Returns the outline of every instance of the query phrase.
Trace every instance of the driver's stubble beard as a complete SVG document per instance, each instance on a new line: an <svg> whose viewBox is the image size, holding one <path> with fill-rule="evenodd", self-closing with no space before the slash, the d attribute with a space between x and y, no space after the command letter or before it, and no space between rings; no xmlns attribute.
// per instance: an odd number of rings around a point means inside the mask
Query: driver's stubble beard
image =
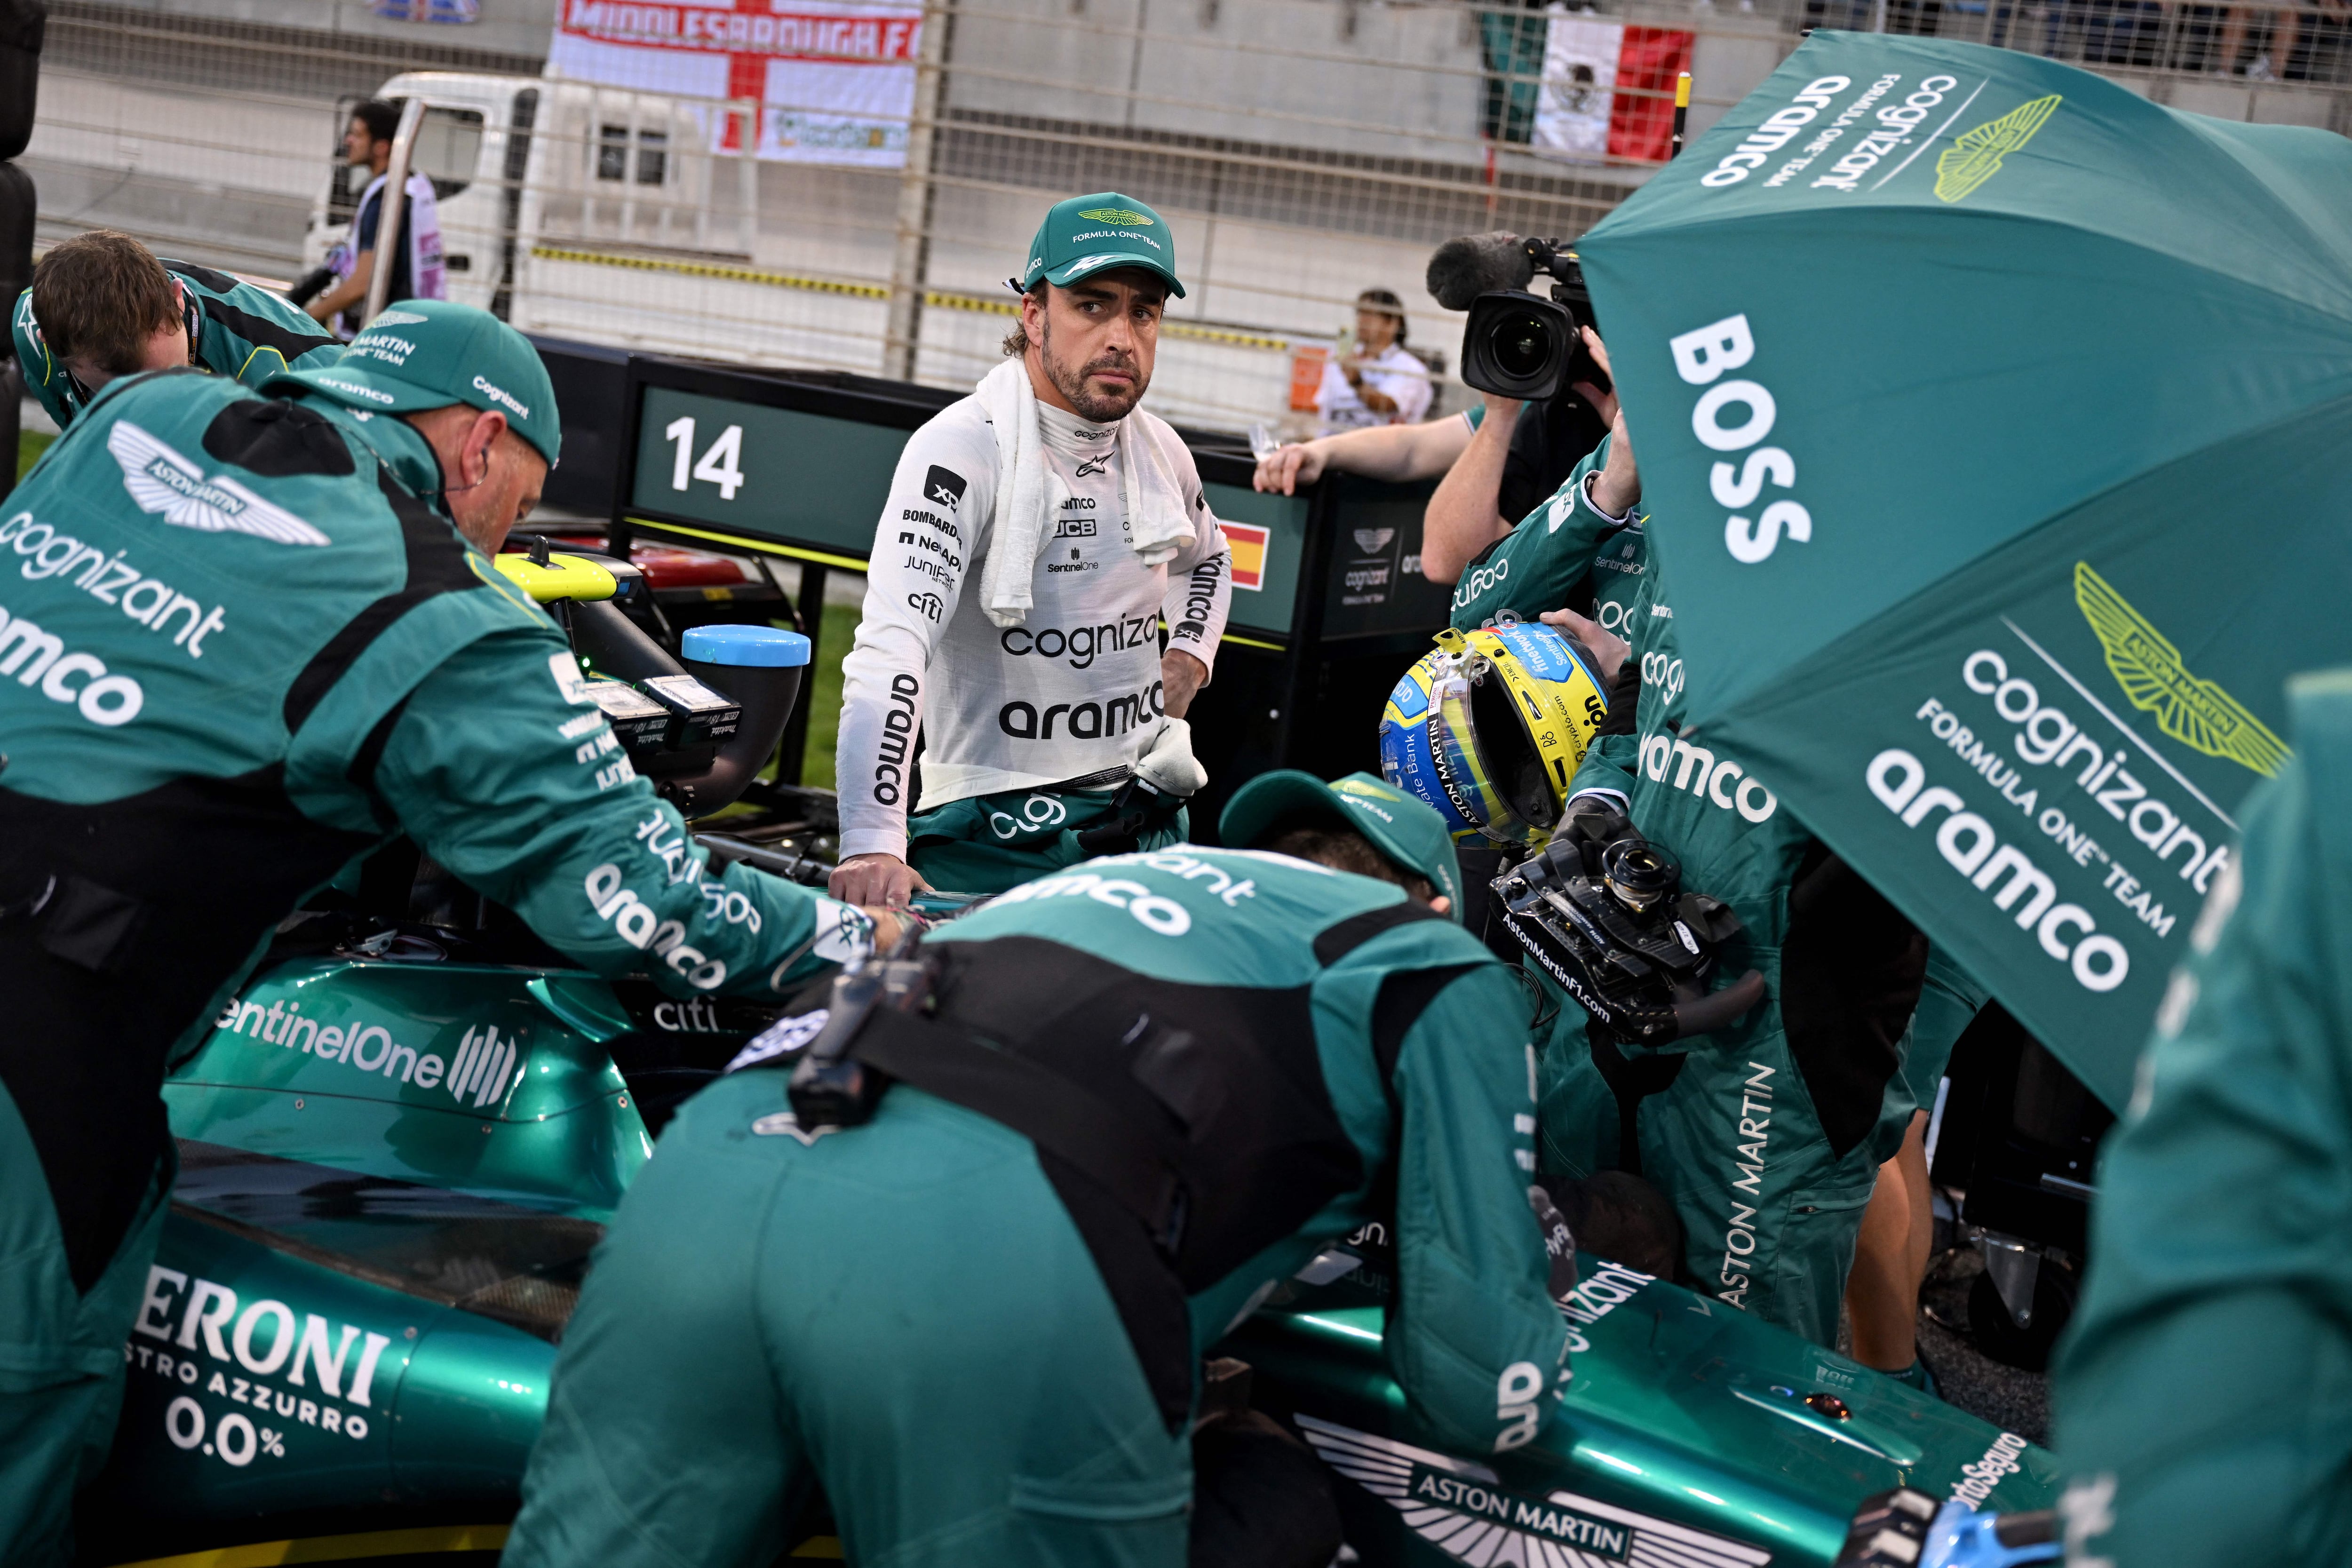
<svg viewBox="0 0 2352 1568"><path fill-rule="evenodd" d="M1053 352L1050 313L1041 322L1043 339L1039 355L1048 379L1085 421L1106 425L1115 423L1134 408L1148 387L1149 376L1132 353L1108 353L1082 366L1069 367ZM1097 395L1087 390L1087 375L1093 371L1115 367L1129 371L1138 378L1131 393L1124 397Z"/></svg>

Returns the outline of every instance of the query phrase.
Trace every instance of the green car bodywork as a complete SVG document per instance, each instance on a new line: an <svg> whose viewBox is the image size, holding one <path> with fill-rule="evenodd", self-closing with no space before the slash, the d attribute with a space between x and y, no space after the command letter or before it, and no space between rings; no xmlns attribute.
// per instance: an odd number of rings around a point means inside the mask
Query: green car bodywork
<svg viewBox="0 0 2352 1568"><path fill-rule="evenodd" d="M544 1409L556 1342L603 1226L654 1145L646 1121L723 1066L766 1015L659 998L579 973L467 961L462 947L414 930L266 966L165 1088L183 1165L171 1218L126 1354L130 1380L112 1465L85 1520L86 1558L112 1563L205 1547L297 1539L306 1559L496 1549ZM1381 1355L1383 1238L1370 1234L1321 1258L1223 1347L1253 1368L1253 1403L1294 1425L1334 1470L1351 1546L1370 1564L1827 1564L1859 1499L1902 1483L2006 1510L2048 1507L2057 1488L2052 1455L1790 1334L1669 1283L1585 1258L1565 1415L1531 1448L1476 1460L1440 1452L1413 1432ZM807 1521L795 1556L837 1553L823 1517Z"/></svg>

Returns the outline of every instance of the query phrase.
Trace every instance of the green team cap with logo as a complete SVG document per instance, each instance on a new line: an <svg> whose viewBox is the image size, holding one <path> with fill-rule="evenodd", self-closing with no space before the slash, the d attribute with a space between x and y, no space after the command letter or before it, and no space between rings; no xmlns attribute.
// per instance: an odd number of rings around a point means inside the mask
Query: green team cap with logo
<svg viewBox="0 0 2352 1568"><path fill-rule="evenodd" d="M367 323L332 366L282 372L262 384L267 387L295 382L355 409L390 413L414 412L461 403L504 415L511 427L554 465L561 445L560 419L551 384L537 352L520 333L485 310L450 300L395 301Z"/></svg>
<svg viewBox="0 0 2352 1568"><path fill-rule="evenodd" d="M1220 818L1220 837L1228 847L1255 847L1289 829L1318 821L1349 827L1363 835L1392 865L1426 878L1449 901L1449 917L1458 924L1463 919L1459 866L1454 840L1437 813L1422 801L1368 773L1357 773L1328 784L1303 771L1283 770L1263 773L1244 785L1228 802Z"/></svg>
<svg viewBox="0 0 2352 1568"><path fill-rule="evenodd" d="M1050 209L1033 240L1020 282L1024 292L1043 279L1064 288L1093 273L1125 267L1141 267L1164 279L1173 295L1181 299L1186 293L1175 269L1175 239L1168 225L1151 207L1115 191L1066 199Z"/></svg>

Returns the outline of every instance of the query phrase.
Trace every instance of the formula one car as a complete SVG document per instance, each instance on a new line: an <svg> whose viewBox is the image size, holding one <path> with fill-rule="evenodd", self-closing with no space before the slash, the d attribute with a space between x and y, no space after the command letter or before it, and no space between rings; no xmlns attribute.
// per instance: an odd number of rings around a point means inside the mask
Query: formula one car
<svg viewBox="0 0 2352 1568"><path fill-rule="evenodd" d="M673 1000L640 978L607 982L562 962L517 921L398 843L366 862L356 892L325 897L288 922L265 963L165 1089L181 1163L171 1217L125 1353L129 1388L110 1468L81 1513L84 1561L112 1564L202 1551L204 1563L437 1560L499 1550L545 1407L551 1367L596 1242L676 1105L715 1077L780 1009L721 999ZM1570 1305L1574 1375L1563 1417L1539 1443L1501 1457L1449 1453L1413 1429L1381 1356L1386 1240L1376 1226L1326 1253L1231 1336L1219 1353L1248 1365L1252 1404L1301 1437L1333 1472L1353 1562L1702 1568L1832 1563L1860 1500L1904 1486L1991 1510L2048 1507L2058 1478L2052 1456L2014 1436L1675 1284L1589 1257ZM686 808L709 851L816 880L824 868L806 852L828 827L805 795L769 791L762 813L712 822L777 745L799 671L716 663L694 633L673 653L621 614L629 564L543 547L503 564L563 619L635 766ZM790 1556L839 1557L841 1546L820 1503L803 1516Z"/></svg>

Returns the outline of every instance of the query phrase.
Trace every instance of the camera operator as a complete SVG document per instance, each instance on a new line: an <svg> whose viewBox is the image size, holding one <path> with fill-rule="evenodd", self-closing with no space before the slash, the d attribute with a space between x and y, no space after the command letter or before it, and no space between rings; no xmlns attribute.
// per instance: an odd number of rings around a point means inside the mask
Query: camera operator
<svg viewBox="0 0 2352 1568"><path fill-rule="evenodd" d="M1282 447L1259 463L1254 481L1256 489L1290 494L1331 470L1399 483L1444 476L1425 513L1423 571L1433 582L1453 583L1465 563L1558 490L1578 462L1596 447L1609 430L1613 404L1597 384L1589 383L1528 407L1518 400L1488 395L1481 406L1424 424L1383 426L1339 433ZM1500 233L1450 241L1432 259L1427 280L1429 289L1445 310L1465 310L1481 292L1524 287L1532 275L1520 237Z"/></svg>

